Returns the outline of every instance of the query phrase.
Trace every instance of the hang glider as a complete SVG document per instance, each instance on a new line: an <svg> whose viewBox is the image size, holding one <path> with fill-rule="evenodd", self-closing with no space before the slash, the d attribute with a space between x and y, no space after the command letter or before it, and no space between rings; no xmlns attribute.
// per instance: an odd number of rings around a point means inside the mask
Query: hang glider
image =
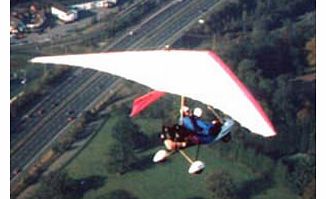
<svg viewBox="0 0 326 199"><path fill-rule="evenodd" d="M245 86L222 60L218 55L210 51L168 50L157 50L155 51L136 51L114 52L88 54L68 55L37 57L32 59L31 62L36 63L42 63L68 65L94 69L122 77L126 79L131 80L149 87L155 90L187 97L196 100L220 110L227 114L243 126L252 132L266 137L276 135L276 132L271 122L261 106Z"/></svg>

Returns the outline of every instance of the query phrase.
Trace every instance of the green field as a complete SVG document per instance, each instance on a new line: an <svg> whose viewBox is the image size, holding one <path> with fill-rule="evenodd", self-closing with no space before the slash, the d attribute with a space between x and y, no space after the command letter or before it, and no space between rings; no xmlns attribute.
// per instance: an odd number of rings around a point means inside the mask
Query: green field
<svg viewBox="0 0 326 199"><path fill-rule="evenodd" d="M216 170L222 169L229 172L235 180L235 183L239 184L252 179L254 175L253 171L244 165L226 160L220 157L209 147L202 147L200 159L206 163L206 169L202 175L192 176L187 173L188 168L188 164L182 156L177 154L173 156L170 160L162 164L149 164L146 169L129 172L123 175L108 174L105 165L106 158L109 145L113 143L110 134L111 128L118 119L113 117L107 121L107 122L87 147L65 168L69 175L76 179L84 178L92 176L100 176L106 178L105 184L100 188L86 192L84 198L90 199L105 195L114 190L121 189L128 191L138 198L147 199L158 198L156 199L171 198L187 198L196 197L209 198L209 193L206 189L205 184L205 179ZM161 129L161 120L150 120L138 119L137 122L145 133L150 134L154 133L153 129ZM291 194L287 194L287 190L271 189L270 192L262 193L259 198L273 198L271 194L276 194L280 195L285 194L283 198L294 198ZM151 156L161 147L159 147L137 154L144 157ZM187 151L194 156L195 149L191 149Z"/></svg>

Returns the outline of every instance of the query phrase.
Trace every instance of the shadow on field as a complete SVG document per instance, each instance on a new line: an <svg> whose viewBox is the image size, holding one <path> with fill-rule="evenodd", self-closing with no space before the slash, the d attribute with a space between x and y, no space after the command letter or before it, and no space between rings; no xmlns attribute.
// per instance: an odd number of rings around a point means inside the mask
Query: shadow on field
<svg viewBox="0 0 326 199"><path fill-rule="evenodd" d="M156 133L152 135L146 136L144 136L144 133L141 133L139 137L137 139L137 152L142 152L155 148L159 146L163 146L163 144L160 138L159 137L159 133Z"/></svg>
<svg viewBox="0 0 326 199"><path fill-rule="evenodd" d="M147 142L144 148L144 150L149 150L155 148L159 146L163 146L163 144L160 138L160 132L158 132L156 133L151 135L147 137Z"/></svg>
<svg viewBox="0 0 326 199"><path fill-rule="evenodd" d="M137 161L133 166L133 168L134 170L143 171L147 169L149 169L158 164L166 164L171 162L168 160L164 161L164 163L154 163L152 159L153 158L153 154L151 154L149 155L144 156Z"/></svg>

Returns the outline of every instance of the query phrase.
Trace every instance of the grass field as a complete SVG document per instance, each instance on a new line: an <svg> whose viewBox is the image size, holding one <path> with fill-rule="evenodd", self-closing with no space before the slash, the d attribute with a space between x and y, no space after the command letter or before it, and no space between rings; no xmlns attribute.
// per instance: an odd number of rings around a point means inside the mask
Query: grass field
<svg viewBox="0 0 326 199"><path fill-rule="evenodd" d="M78 179L93 176L100 176L106 178L105 184L101 187L95 190L88 191L83 197L87 199L94 199L98 197L109 193L114 190L121 189L128 191L138 198L145 199L150 199L155 198L159 199L168 198L190 198L194 197L209 198L209 193L205 186L205 179L216 170L221 169L229 172L235 180L236 183L244 182L253 178L254 174L252 170L244 165L226 160L215 154L214 150L208 147L202 147L200 159L206 163L206 169L202 175L192 176L187 173L189 165L182 156L177 154L170 158L170 160L162 164L150 164L144 169L129 172L123 175L108 174L105 164L108 148L112 141L110 134L111 128L118 119L113 117L107 121L107 122L92 141L65 169L71 177ZM265 190L267 191L254 198L296 198L286 189L280 188ZM150 134L154 133L153 129L161 129L161 120L146 120L138 119L137 122L145 133ZM141 153L139 155L144 157L151 156L161 147L157 147ZM189 154L195 155L195 149L188 149ZM271 197L276 195L281 197Z"/></svg>

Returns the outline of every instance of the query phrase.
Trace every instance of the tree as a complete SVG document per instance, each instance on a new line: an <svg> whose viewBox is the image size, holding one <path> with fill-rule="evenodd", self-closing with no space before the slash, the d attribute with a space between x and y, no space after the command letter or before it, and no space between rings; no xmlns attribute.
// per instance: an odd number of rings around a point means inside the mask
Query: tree
<svg viewBox="0 0 326 199"><path fill-rule="evenodd" d="M68 184L69 184L71 180L67 175L66 173L56 171L51 173L50 173L46 176L42 178L40 183L40 187L36 194L31 198L41 199L45 198L54 199L68 199L73 198L70 194L69 196L68 188Z"/></svg>
<svg viewBox="0 0 326 199"><path fill-rule="evenodd" d="M251 33L250 37L252 41L252 43L257 49L260 46L265 44L266 40L269 35L268 36L267 26L268 28L267 21L263 20L260 19L260 20L255 21L253 25L253 29Z"/></svg>
<svg viewBox="0 0 326 199"><path fill-rule="evenodd" d="M273 81L267 78L260 77L259 80L258 86L260 91L260 93L266 100L270 99L271 95L272 95L274 90L273 89Z"/></svg>
<svg viewBox="0 0 326 199"><path fill-rule="evenodd" d="M236 187L232 178L230 174L225 171L221 170L218 170L207 178L206 181L207 186L208 190L212 193L212 197L218 199L234 199L238 198L236 192Z"/></svg>
<svg viewBox="0 0 326 199"><path fill-rule="evenodd" d="M114 173L114 172L120 175L121 175L131 169L138 159L135 153L131 147L132 146L116 141L112 144L109 149L107 163L107 168L109 172Z"/></svg>
<svg viewBox="0 0 326 199"><path fill-rule="evenodd" d="M299 153L301 154L296 154L291 156L284 160L288 168L289 173L288 174L288 179L291 185L292 190L301 195L304 193L304 190L313 179L316 175L316 169L315 156L312 156L307 154L303 154Z"/></svg>
<svg viewBox="0 0 326 199"><path fill-rule="evenodd" d="M256 88L259 82L258 83L259 79L258 76L256 74L258 69L256 68L255 64L256 64L254 60L247 59L243 59L243 60L239 62L238 67L238 73L239 77L242 81L246 83L246 85L250 88Z"/></svg>
<svg viewBox="0 0 326 199"><path fill-rule="evenodd" d="M303 194L302 199L315 199L316 197L316 180L314 177L311 182L304 188L304 190Z"/></svg>
<svg viewBox="0 0 326 199"><path fill-rule="evenodd" d="M315 37L313 38L309 41L306 44L305 48L308 52L308 54L307 58L308 62L311 67L316 67L316 39Z"/></svg>

